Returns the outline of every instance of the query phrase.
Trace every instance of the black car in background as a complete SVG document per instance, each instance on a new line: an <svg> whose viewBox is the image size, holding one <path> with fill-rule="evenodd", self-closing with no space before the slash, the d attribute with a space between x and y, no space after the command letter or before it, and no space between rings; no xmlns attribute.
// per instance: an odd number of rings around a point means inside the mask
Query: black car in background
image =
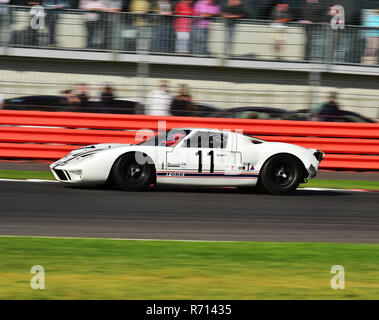
<svg viewBox="0 0 379 320"><path fill-rule="evenodd" d="M285 110L280 108L264 107L237 107L239 108L234 108L219 112L209 115L209 117L226 118L249 119L259 119L278 120L282 119L290 113Z"/></svg>
<svg viewBox="0 0 379 320"><path fill-rule="evenodd" d="M67 97L63 96L45 95L37 95L35 96L25 96L8 99L4 101L3 109L7 110L42 111L56 111L79 112L109 113L122 114L143 114L143 106L135 99L130 100L126 99L117 98L109 104L105 106L101 103L99 99L90 99L87 104L83 106L77 103L70 103Z"/></svg>
<svg viewBox="0 0 379 320"><path fill-rule="evenodd" d="M23 110L28 111L26 110L39 111L66 111L66 107L68 107L69 103L66 97L61 96L45 95L40 95L38 96L26 96L18 97L10 99L6 99L4 102L3 109L8 110Z"/></svg>
<svg viewBox="0 0 379 320"><path fill-rule="evenodd" d="M90 98L85 107L78 104L73 104L69 102L68 98L64 96L44 95L37 95L35 96L23 96L5 100L3 109L7 110L52 111L83 112L103 113L112 114L144 114L144 105L141 103L142 99L136 98L116 98L111 102L104 106L99 98ZM220 109L206 103L196 103L194 110L188 111L188 116L206 117L213 113L220 112Z"/></svg>
<svg viewBox="0 0 379 320"><path fill-rule="evenodd" d="M89 99L88 108L88 112L119 114L144 114L144 107L140 100L142 99L134 98L116 98L112 101L106 105L103 105L100 99L96 98Z"/></svg>
<svg viewBox="0 0 379 320"><path fill-rule="evenodd" d="M291 112L280 108L262 107L239 107L208 115L212 117L225 118L250 119L284 120L311 121L341 122L375 123L376 121L351 111L339 110L338 114L325 116L317 112L311 112L307 109L303 109Z"/></svg>
<svg viewBox="0 0 379 320"><path fill-rule="evenodd" d="M195 103L195 109L191 115L191 116L200 117L209 117L213 114L221 112L221 109L218 108L212 105L205 103L204 103L198 102L200 103Z"/></svg>
<svg viewBox="0 0 379 320"><path fill-rule="evenodd" d="M335 122L347 122L370 123L376 123L376 121L351 111L339 110L337 114L331 115L323 115L317 112L310 112L306 109L301 109L303 110L298 110L287 114L283 119L286 120L314 121Z"/></svg>
<svg viewBox="0 0 379 320"><path fill-rule="evenodd" d="M311 121L344 122L376 123L376 121L351 111L339 110L338 114L330 115L323 115L315 109L312 113L307 109L303 109L291 112L280 108L266 107L239 107L226 110L222 110L209 104L200 102L194 104L195 108L188 111L188 116L246 119L288 120ZM24 96L4 100L3 110L54 111L81 112L103 113L114 114L144 114L144 106L139 98L116 98L109 104L103 105L99 98L90 98L86 106L70 103L67 97L56 95L37 95L33 96Z"/></svg>

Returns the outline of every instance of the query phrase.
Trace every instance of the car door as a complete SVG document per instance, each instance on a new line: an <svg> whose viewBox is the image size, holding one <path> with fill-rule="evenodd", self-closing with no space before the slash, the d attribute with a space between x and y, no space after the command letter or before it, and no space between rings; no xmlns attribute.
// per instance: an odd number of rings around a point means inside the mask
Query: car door
<svg viewBox="0 0 379 320"><path fill-rule="evenodd" d="M218 185L217 179L223 179L234 166L238 160L238 155L233 148L234 147L228 133L207 131L197 131L182 141L182 143L167 153L166 160L167 158L166 167L168 172L175 176L183 177L183 181L187 181L190 184L201 184Z"/></svg>

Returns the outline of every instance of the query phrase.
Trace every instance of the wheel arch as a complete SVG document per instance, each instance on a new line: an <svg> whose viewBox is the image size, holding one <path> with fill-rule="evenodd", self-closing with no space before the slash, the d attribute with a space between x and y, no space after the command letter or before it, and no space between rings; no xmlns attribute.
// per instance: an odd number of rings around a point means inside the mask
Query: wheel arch
<svg viewBox="0 0 379 320"><path fill-rule="evenodd" d="M297 160L301 167L303 178L302 176L303 181L308 176L308 172L306 168L306 166L304 162L301 158L297 156L292 153L286 152L281 152L273 154L272 154L265 159L260 167L259 175L258 180L258 184L261 177L261 175L266 164L269 160L276 156L283 155L291 156Z"/></svg>
<svg viewBox="0 0 379 320"><path fill-rule="evenodd" d="M108 183L112 183L112 179L111 177L112 171L117 160L125 156L139 153L143 155L150 165L152 165L154 169L154 174L153 174L151 183L155 185L156 183L157 178L156 171L156 167L155 163L150 155L145 152L142 151L130 150L119 155L114 159L110 169L108 173L107 182Z"/></svg>

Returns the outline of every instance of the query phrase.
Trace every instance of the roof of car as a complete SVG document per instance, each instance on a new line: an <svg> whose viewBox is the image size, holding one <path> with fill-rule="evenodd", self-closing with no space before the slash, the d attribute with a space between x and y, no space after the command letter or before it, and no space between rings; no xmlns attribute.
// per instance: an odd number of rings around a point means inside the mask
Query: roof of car
<svg viewBox="0 0 379 320"><path fill-rule="evenodd" d="M7 99L8 101L16 99L33 99L50 98L64 98L64 96L56 95L35 95L33 96L23 96L15 97Z"/></svg>
<svg viewBox="0 0 379 320"><path fill-rule="evenodd" d="M216 132L218 133L226 131L224 130L217 129L205 128L199 128L183 127L181 128L174 128L171 130L184 130L182 131L186 130L197 131L203 131Z"/></svg>
<svg viewBox="0 0 379 320"><path fill-rule="evenodd" d="M226 110L227 112L244 111L248 111L265 112L284 113L285 113L289 112L288 111L284 109L280 108L268 107L254 106L250 106L252 107L241 107L233 108Z"/></svg>

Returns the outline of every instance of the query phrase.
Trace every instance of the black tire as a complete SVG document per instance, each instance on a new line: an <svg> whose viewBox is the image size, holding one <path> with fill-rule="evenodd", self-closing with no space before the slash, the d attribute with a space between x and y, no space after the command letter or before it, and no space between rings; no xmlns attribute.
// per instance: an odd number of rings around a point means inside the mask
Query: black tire
<svg viewBox="0 0 379 320"><path fill-rule="evenodd" d="M139 164L136 160L136 153L129 153L119 157L114 163L112 168L110 177L114 184L119 188L126 191L142 191L149 187L148 186L154 182L155 169L154 165L148 162L143 164Z"/></svg>
<svg viewBox="0 0 379 320"><path fill-rule="evenodd" d="M302 164L299 159L291 155L287 154L279 154L269 159L265 164L261 172L260 178L260 182L263 187L268 193L277 195L282 194L288 194L293 192L296 190L303 179L303 168Z"/></svg>

